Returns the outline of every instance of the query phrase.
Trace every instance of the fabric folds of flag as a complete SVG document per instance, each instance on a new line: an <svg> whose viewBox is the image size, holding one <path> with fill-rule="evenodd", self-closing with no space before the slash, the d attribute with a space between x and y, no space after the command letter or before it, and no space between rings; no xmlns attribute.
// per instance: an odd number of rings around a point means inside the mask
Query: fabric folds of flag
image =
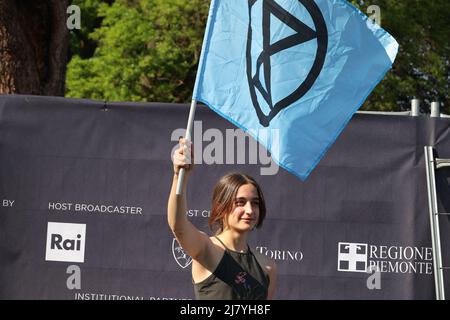
<svg viewBox="0 0 450 320"><path fill-rule="evenodd" d="M305 180L337 138L351 118L391 67L397 54L398 44L393 37L345 0L212 0L211 4L194 92L193 99L202 102L249 134L270 151L272 158L278 165Z"/></svg>

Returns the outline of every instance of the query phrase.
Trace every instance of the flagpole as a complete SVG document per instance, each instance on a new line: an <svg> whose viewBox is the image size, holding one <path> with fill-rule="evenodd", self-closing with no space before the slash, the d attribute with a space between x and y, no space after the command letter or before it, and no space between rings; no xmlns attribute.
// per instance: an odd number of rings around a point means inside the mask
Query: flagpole
<svg viewBox="0 0 450 320"><path fill-rule="evenodd" d="M191 140L191 135L192 127L194 122L194 118L197 105L197 94L198 86L201 81L200 76L204 67L204 53L206 49L209 45L209 39L214 18L216 11L217 6L216 5L216 0L211 0L209 13L203 42L202 46L201 55L199 60L199 64L197 72L196 81L194 86L193 93L188 121L187 126L185 138L189 144ZM182 185L184 178L185 173L185 169L181 168L179 172L177 186L176 191L176 195L181 195L182 190Z"/></svg>
<svg viewBox="0 0 450 320"><path fill-rule="evenodd" d="M195 115L195 113L197 105L197 102L194 98L191 103L186 132L185 137L186 143L190 146L191 137L191 133ZM185 173L185 169L181 168L179 172L177 186L176 191L176 195L181 195L182 191L182 185L184 178ZM189 157L192 161L192 158L190 154Z"/></svg>

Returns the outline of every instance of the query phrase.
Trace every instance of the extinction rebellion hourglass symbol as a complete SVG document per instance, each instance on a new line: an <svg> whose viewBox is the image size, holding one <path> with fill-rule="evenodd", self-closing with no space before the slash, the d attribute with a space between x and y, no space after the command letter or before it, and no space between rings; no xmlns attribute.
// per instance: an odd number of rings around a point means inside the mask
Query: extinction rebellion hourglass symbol
<svg viewBox="0 0 450 320"><path fill-rule="evenodd" d="M252 58L252 44L254 35L256 35L257 30L253 30L252 23L252 13L256 6L257 0L248 0L249 6L249 22L246 53L247 71L247 75L250 91L251 99L261 125L267 127L272 119L283 109L291 105L300 99L310 90L320 73L324 64L328 45L328 31L322 14L319 8L313 0L299 0L298 5L303 5L307 10L311 17L314 24L315 30L314 30L298 19L281 6L274 0L262 0L262 29L263 47L261 52L256 61L256 69L253 68L254 62ZM271 86L271 56L293 47L310 41L315 39L317 42L317 49L310 54L315 58L311 69L306 77L294 91L279 101L273 101ZM274 43L271 43L271 19L272 15L296 32ZM267 115L264 113L259 101L257 90L268 107L264 110L270 110ZM264 75L260 76L261 67Z"/></svg>

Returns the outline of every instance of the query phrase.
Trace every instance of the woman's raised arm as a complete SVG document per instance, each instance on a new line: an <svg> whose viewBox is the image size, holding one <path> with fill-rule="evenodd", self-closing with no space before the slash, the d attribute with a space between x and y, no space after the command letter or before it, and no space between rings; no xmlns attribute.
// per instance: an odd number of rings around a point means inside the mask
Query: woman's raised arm
<svg viewBox="0 0 450 320"><path fill-rule="evenodd" d="M186 210L187 206L186 201L186 188L188 177L193 168L192 143L188 146L186 141L184 139L180 139L180 146L175 152L173 158L173 164L174 172L171 190L168 201L168 224L173 233L182 247L193 259L202 260L201 257L209 247L211 242L208 236L196 228L186 217ZM182 191L180 195L176 195L176 191L178 180L178 175L181 168L185 168L185 173L182 185Z"/></svg>

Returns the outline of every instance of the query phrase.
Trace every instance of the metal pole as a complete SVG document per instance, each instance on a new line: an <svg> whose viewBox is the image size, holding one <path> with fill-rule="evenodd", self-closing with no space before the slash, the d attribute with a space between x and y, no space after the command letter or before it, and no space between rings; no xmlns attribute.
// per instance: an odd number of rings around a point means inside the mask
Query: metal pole
<svg viewBox="0 0 450 320"><path fill-rule="evenodd" d="M194 120L197 103L197 101L196 100L192 100L190 110L187 126L185 138L188 143L191 141L191 133ZM182 190L182 185L184 178L185 173L185 169L181 168L179 172L178 181L176 191L176 195L181 195Z"/></svg>
<svg viewBox="0 0 450 320"><path fill-rule="evenodd" d="M412 100L411 101L411 116L416 117L420 115L420 100L418 99L414 99Z"/></svg>
<svg viewBox="0 0 450 320"><path fill-rule="evenodd" d="M431 112L430 116L433 117L440 117L440 103L438 102L432 102L431 105Z"/></svg>
<svg viewBox="0 0 450 320"><path fill-rule="evenodd" d="M190 110L185 138L189 143L191 139L191 134L192 128L194 121L195 112L197 104L196 98L198 98L197 94L198 84L202 81L199 76L203 74L204 62L206 56L205 52L208 50L210 34L212 30L212 26L215 20L215 15L217 11L216 0L211 0L210 6L202 47L197 73L195 86L194 86ZM180 168L179 176L176 191L176 195L181 195L181 191L185 173L185 168Z"/></svg>
<svg viewBox="0 0 450 320"><path fill-rule="evenodd" d="M433 153L433 147L427 146L425 148L425 157L426 165L427 183L428 197L430 220L432 243L433 265L435 284L436 300L445 300L445 295L443 279L442 258L441 254L439 222L437 199L435 179L435 163Z"/></svg>

